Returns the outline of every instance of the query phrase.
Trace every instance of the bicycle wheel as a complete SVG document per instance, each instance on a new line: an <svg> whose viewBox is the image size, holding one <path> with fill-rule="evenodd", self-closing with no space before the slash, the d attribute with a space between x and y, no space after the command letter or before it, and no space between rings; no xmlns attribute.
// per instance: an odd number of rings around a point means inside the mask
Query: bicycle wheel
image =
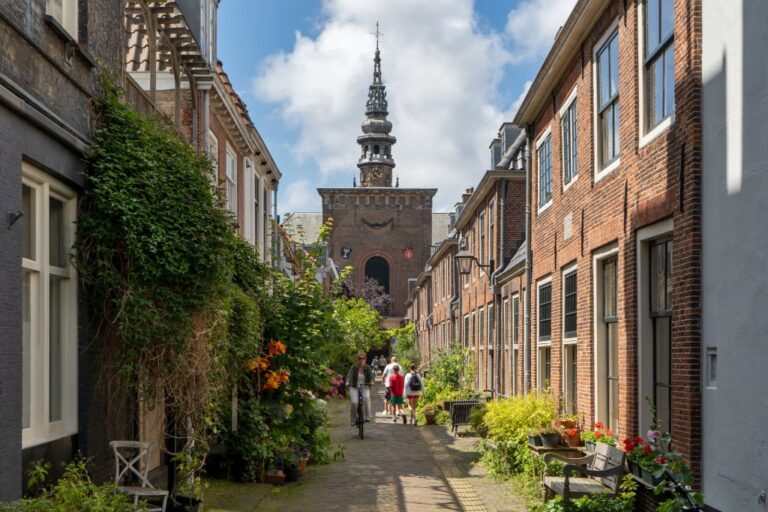
<svg viewBox="0 0 768 512"><path fill-rule="evenodd" d="M364 423L365 423L362 403L362 399L358 401L357 412L357 422L359 430L359 435L360 439L364 439Z"/></svg>

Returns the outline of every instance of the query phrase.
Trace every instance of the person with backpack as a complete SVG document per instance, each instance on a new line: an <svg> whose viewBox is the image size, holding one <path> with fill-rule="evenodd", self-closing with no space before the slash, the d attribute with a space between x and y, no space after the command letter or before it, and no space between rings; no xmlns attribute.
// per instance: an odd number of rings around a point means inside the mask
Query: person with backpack
<svg viewBox="0 0 768 512"><path fill-rule="evenodd" d="M417 373L417 364L411 364L409 367L410 372L406 375L404 385L405 393L410 411L410 423L415 426L418 424L416 417L416 409L419 398L422 394L423 388L422 377Z"/></svg>

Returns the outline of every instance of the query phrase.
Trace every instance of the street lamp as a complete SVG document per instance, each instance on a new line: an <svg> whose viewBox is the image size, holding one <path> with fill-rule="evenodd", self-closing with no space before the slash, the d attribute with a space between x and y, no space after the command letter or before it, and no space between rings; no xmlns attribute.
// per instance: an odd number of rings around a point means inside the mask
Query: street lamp
<svg viewBox="0 0 768 512"><path fill-rule="evenodd" d="M473 262L481 268L486 270L486 272L494 267L494 262L492 259L489 265L482 265L475 256L465 249L462 249L456 253L455 257L457 264L459 274L464 275L470 274Z"/></svg>

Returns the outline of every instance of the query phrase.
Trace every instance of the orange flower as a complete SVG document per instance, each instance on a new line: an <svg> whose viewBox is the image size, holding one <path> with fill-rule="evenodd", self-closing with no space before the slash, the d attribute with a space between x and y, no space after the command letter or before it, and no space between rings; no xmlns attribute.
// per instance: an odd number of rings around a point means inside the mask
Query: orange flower
<svg viewBox="0 0 768 512"><path fill-rule="evenodd" d="M248 370L252 372L257 371L264 371L269 367L270 363L268 359L261 357L257 357L249 360L246 364Z"/></svg>
<svg viewBox="0 0 768 512"><path fill-rule="evenodd" d="M263 387L266 390L273 390L278 388L281 383L279 375L273 371L269 370L266 381Z"/></svg>
<svg viewBox="0 0 768 512"><path fill-rule="evenodd" d="M613 435L613 433L611 429L606 429L605 431L605 435L609 437L612 437Z"/></svg>
<svg viewBox="0 0 768 512"><path fill-rule="evenodd" d="M605 426L604 425L603 423L598 421L599 422L596 422L594 426L595 426L596 429L601 429Z"/></svg>
<svg viewBox="0 0 768 512"><path fill-rule="evenodd" d="M268 343L267 347L269 356L273 357L280 354L285 354L286 350L286 345L280 342L281 341L272 340Z"/></svg>

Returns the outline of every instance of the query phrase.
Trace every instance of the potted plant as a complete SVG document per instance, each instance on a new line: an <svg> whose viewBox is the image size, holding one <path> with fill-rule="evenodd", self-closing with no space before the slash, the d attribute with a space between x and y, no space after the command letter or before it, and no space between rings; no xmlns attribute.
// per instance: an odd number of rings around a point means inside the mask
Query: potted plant
<svg viewBox="0 0 768 512"><path fill-rule="evenodd" d="M542 444L542 439L540 433L538 432L533 431L528 434L529 444L533 446L541 446Z"/></svg>
<svg viewBox="0 0 768 512"><path fill-rule="evenodd" d="M563 442L566 446L571 447L578 447L581 443L581 429L578 427L574 427L568 429L564 431L563 436Z"/></svg>
<svg viewBox="0 0 768 512"><path fill-rule="evenodd" d="M553 426L560 430L566 430L578 427L581 419L581 416L578 414L564 414L558 418L553 421Z"/></svg>
<svg viewBox="0 0 768 512"><path fill-rule="evenodd" d="M304 447L300 448L299 455L299 466L298 464L299 472L299 476L303 476L307 467L309 459L309 447Z"/></svg>
<svg viewBox="0 0 768 512"><path fill-rule="evenodd" d="M598 442L602 442L615 447L616 442L613 437L613 433L611 429L606 429L603 423L598 421L594 425L594 429L582 432L580 436L582 441L584 441L586 446L586 450L593 453L595 450L595 444Z"/></svg>
<svg viewBox="0 0 768 512"><path fill-rule="evenodd" d="M540 433L543 446L553 448L559 446L560 442L560 434L555 428L550 426L542 429Z"/></svg>
<svg viewBox="0 0 768 512"><path fill-rule="evenodd" d="M435 419L438 412L438 408L436 404L430 403L425 405L422 409L422 413L424 414L426 424L429 425L435 424Z"/></svg>

